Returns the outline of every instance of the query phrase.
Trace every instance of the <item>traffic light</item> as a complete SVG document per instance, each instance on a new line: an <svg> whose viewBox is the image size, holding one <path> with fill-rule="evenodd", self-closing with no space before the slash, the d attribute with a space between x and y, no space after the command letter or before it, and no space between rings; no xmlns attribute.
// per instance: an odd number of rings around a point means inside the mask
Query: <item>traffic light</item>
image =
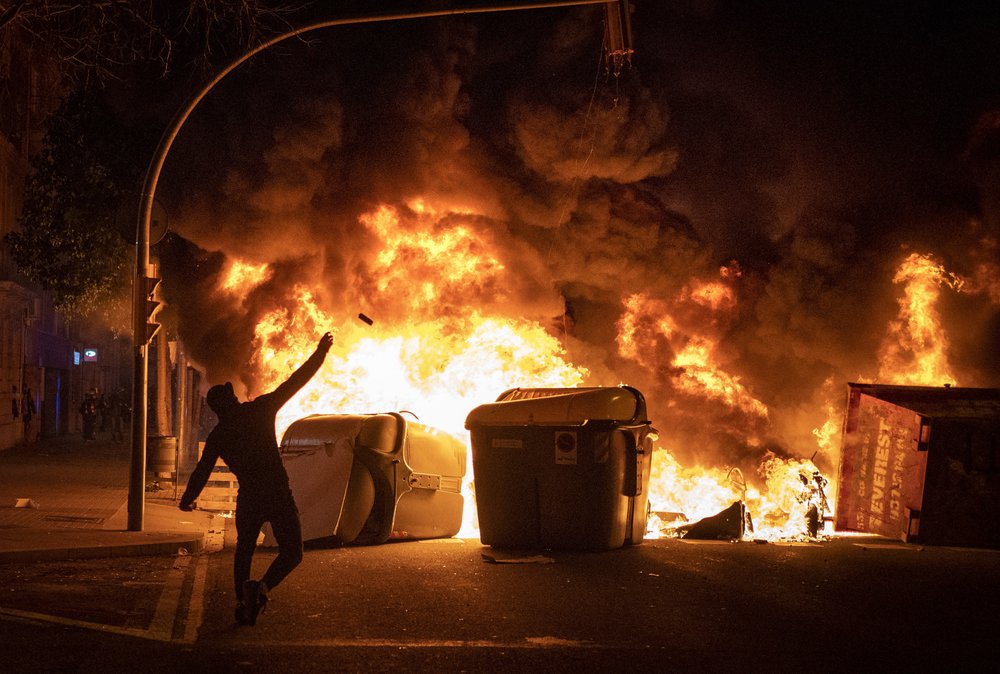
<svg viewBox="0 0 1000 674"><path fill-rule="evenodd" d="M145 339L144 344L148 345L151 340L160 329L161 325L153 320L155 315L161 308L161 303L156 299L153 296L162 279L155 277L145 277L145 314L146 318L145 331Z"/></svg>

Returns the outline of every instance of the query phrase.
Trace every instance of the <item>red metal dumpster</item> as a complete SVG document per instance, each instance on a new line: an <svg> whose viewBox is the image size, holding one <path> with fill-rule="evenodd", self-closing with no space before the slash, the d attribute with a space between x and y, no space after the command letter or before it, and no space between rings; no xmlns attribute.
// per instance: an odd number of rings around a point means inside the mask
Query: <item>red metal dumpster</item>
<svg viewBox="0 0 1000 674"><path fill-rule="evenodd" d="M849 398L844 430L835 524L837 530L868 532L917 543L1000 548L1000 389L873 385L853 383L849 385Z"/></svg>

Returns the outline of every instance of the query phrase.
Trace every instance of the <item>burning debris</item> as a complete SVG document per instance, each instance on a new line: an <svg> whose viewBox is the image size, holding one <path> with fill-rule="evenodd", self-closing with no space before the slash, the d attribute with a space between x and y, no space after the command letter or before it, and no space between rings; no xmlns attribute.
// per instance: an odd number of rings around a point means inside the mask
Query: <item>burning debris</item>
<svg viewBox="0 0 1000 674"><path fill-rule="evenodd" d="M800 471L799 476L804 486L804 490L802 499L806 506L806 534L813 539L819 536L830 511L829 505L824 491L828 484L828 480L815 470L810 477L804 472Z"/></svg>
<svg viewBox="0 0 1000 674"><path fill-rule="evenodd" d="M748 539L761 540L817 539L822 537L825 522L830 520L828 503L825 491L829 481L817 470L810 470L802 465L796 471L782 471L783 484L774 484L774 476L770 477L770 494L784 490L792 494L791 508L786 510L761 497L757 490L748 487L741 471L735 468L727 472L726 480L731 493L738 493L739 498L717 513L692 521L681 512L651 510L648 525L649 535L704 540L725 540L736 541ZM752 498L761 520L768 524L755 531L751 508L747 503L748 498ZM773 469L773 458L764 463L765 471Z"/></svg>
<svg viewBox="0 0 1000 674"><path fill-rule="evenodd" d="M689 524L684 524L676 529L681 538L703 540L741 540L749 534L753 535L753 527L750 515L742 501L736 501L728 508L717 514Z"/></svg>

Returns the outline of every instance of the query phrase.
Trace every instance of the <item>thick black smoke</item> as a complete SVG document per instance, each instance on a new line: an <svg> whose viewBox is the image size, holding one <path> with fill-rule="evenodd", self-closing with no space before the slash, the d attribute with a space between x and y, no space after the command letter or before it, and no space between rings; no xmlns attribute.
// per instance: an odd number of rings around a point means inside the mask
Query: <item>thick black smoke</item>
<svg viewBox="0 0 1000 674"><path fill-rule="evenodd" d="M597 384L631 383L646 392L654 422L673 449L689 460L732 464L770 449L808 457L817 449L810 431L824 422L827 402L841 400L847 381L873 377L886 324L895 316L901 288L891 282L896 267L910 251L932 255L951 272L970 278L966 294L948 293L941 306L953 345L952 363L963 386L1000 386L996 249L1000 224L996 114L1000 93L976 79L1000 64L989 40L997 16L962 17L957 9L822 6L639 2L633 15L636 53L632 65L616 77L602 63L602 12L586 8L338 29L264 57L219 87L185 130L163 183L182 205L176 231L193 245L177 245L169 285L179 308L181 335L213 381L244 373L256 318L276 307L295 305L289 289L295 281L316 287L324 307L348 320L371 285L379 241L358 219L385 203L399 210L404 227L420 218L412 200L449 204L476 216L463 219L502 251L509 286L474 288L479 307L556 325L574 363L590 367ZM712 340L712 361L769 411L764 417L680 388L686 372L673 363L678 352L701 339ZM658 315L642 314L642 356L625 356L616 340L627 296L649 297L677 324L672 338L657 331ZM215 291L227 257L269 263L275 271L268 282L241 296ZM714 308L690 298L695 284L722 283L735 301Z"/></svg>

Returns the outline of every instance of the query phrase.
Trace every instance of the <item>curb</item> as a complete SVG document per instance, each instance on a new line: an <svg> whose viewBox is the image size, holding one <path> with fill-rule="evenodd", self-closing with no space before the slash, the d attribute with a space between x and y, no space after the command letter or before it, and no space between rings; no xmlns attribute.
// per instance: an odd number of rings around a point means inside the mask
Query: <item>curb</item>
<svg viewBox="0 0 1000 674"><path fill-rule="evenodd" d="M86 544L76 545L70 542L48 546L28 547L17 549L0 550L0 563L35 561L56 561L137 556L171 556L179 554L198 554L206 549L205 534L174 534L153 534L155 540L124 543L111 541L104 543L92 541ZM181 553L182 549L187 552Z"/></svg>
<svg viewBox="0 0 1000 674"><path fill-rule="evenodd" d="M40 529L18 528L0 529L0 563L42 561L55 561L138 556L166 556L189 555L219 551L224 548L224 538L229 530L228 520L212 513L196 511L183 514L171 505L148 503L146 507L146 529L142 531L126 531L126 505L122 506L103 529Z"/></svg>

